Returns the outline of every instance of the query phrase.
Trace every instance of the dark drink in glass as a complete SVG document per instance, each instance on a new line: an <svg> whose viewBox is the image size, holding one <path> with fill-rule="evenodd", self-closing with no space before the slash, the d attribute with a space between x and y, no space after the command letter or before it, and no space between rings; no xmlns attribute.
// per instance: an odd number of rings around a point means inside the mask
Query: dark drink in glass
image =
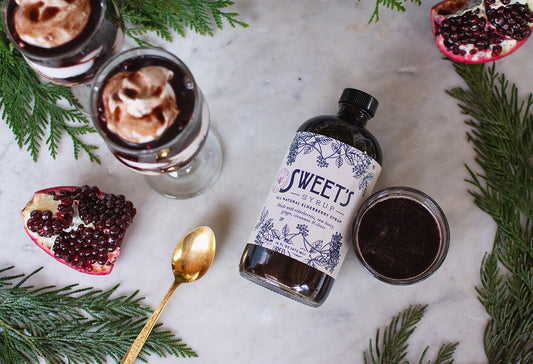
<svg viewBox="0 0 533 364"><path fill-rule="evenodd" d="M400 285L416 283L426 278L438 269L446 257L449 245L449 227L445 214L438 204L430 197L421 191L406 186L390 187L375 193L364 202L354 221L353 230L353 243L356 254L367 271L382 281L393 284Z"/></svg>
<svg viewBox="0 0 533 364"><path fill-rule="evenodd" d="M220 170L221 162L220 146L210 129L210 119L208 106L190 71L181 60L163 49L147 48L136 48L124 52L114 57L102 67L93 81L91 95L91 110L94 125L115 157L128 167L147 176L149 184L159 192L169 197L186 198L204 191L214 182Z"/></svg>
<svg viewBox="0 0 533 364"><path fill-rule="evenodd" d="M67 86L76 86L90 82L102 64L112 56L120 51L124 42L123 24L118 10L113 0L57 0L53 2L46 0L35 2L28 0L6 0L3 5L2 12L5 33L12 43L22 54L32 69L41 76L51 82Z"/></svg>

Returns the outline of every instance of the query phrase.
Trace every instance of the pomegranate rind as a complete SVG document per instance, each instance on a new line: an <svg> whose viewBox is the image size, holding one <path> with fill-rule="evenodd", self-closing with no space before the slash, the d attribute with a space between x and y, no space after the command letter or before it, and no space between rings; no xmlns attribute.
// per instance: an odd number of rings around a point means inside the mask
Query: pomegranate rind
<svg viewBox="0 0 533 364"><path fill-rule="evenodd" d="M41 210L50 209L54 214L57 212L59 203L53 199L49 192L58 192L63 189L71 191L77 186L64 186L62 187L54 187L41 190L34 193L30 201L25 206L21 213L24 223L24 229L36 244L49 254L53 256L52 248L55 237L53 238L48 238L42 237L38 234L29 230L26 224L30 217L30 215L33 210Z"/></svg>
<svg viewBox="0 0 533 364"><path fill-rule="evenodd" d="M34 193L30 201L25 206L21 212L24 224L24 229L35 244L60 263L64 264L71 268L83 273L94 275L107 275L112 271L117 258L120 254L121 249L118 245L115 250L107 253L107 263L103 265L96 263L92 264L92 269L89 270L70 264L64 260L56 257L53 250L54 242L57 236L47 237L40 236L37 232L31 231L27 226L27 221L29 220L31 212L35 210L50 210L55 214L58 209L59 202L54 200L50 192L57 193L62 190L72 191L79 186L60 186L50 188L43 189ZM126 232L127 228L125 228L124 233Z"/></svg>
<svg viewBox="0 0 533 364"><path fill-rule="evenodd" d="M48 238L42 237L36 233L29 230L26 224L30 217L31 212L35 210L45 210L47 209L51 211L55 214L58 210L58 203L53 200L52 196L46 193L40 192L36 192L33 196L31 200L25 206L21 213L23 218L24 224L24 228L29 235L35 243L50 254L54 240L53 238Z"/></svg>
<svg viewBox="0 0 533 364"><path fill-rule="evenodd" d="M440 24L443 20L449 16L458 15L463 11L467 11L471 6L476 4L476 1L458 0L445 0L432 7L430 16L431 20L432 30L435 42L441 53L451 60L463 63L472 64L480 64L495 61L505 57L511 54L521 47L529 38L520 41L508 38L501 43L502 49L500 55L494 56L491 49L485 51L480 49L476 54L472 55L468 54L464 55L456 54L446 48L444 44L444 39L441 35L437 35L436 23ZM533 0L522 2L528 5L532 10ZM530 27L533 31L533 24L530 24Z"/></svg>

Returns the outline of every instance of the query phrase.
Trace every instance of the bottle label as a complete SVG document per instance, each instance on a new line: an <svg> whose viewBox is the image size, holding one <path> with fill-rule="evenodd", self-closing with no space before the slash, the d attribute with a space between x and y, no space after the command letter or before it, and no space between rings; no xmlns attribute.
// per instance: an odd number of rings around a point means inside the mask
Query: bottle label
<svg viewBox="0 0 533 364"><path fill-rule="evenodd" d="M381 165L365 153L335 139L309 132L298 132L293 139L285 158L277 174L267 198L263 209L251 235L249 242L278 252L304 263L336 278L348 249L353 220L358 208L366 197L370 194L381 171Z"/></svg>

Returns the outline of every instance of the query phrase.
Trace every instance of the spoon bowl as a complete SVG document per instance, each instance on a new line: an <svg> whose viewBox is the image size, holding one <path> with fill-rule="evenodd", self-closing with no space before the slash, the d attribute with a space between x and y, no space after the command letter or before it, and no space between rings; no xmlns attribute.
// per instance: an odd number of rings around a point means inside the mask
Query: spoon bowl
<svg viewBox="0 0 533 364"><path fill-rule="evenodd" d="M192 282L202 277L208 270L213 260L216 247L216 242L214 233L210 227L202 226L194 229L184 236L177 245L172 255L171 262L172 271L175 277L174 281L159 305L154 312L137 337L120 363L125 364L133 363L136 358L142 349L146 340L175 289L182 283Z"/></svg>
<svg viewBox="0 0 533 364"><path fill-rule="evenodd" d="M195 229L188 233L177 245L173 253L171 261L173 275L183 283L191 282L200 278L206 273L212 262L214 255L216 243L214 234L211 228L204 226Z"/></svg>

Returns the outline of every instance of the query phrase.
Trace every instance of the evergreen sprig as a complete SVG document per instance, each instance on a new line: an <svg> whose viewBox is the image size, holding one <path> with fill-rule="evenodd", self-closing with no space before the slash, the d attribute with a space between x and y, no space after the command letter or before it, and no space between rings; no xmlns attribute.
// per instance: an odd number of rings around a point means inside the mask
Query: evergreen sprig
<svg viewBox="0 0 533 364"><path fill-rule="evenodd" d="M138 36L153 32L166 41L172 41L172 31L184 37L188 28L201 35L208 35L213 36L215 28L222 29L225 20L232 27L240 26L247 27L246 23L237 19L238 14L233 12L227 12L223 10L235 4L231 1L223 0L208 1L204 0L123 0L120 10L122 16L126 24L126 34L136 41L140 45L149 45Z"/></svg>
<svg viewBox="0 0 533 364"><path fill-rule="evenodd" d="M448 94L459 101L462 112L470 118L465 122L472 128L467 137L473 145L476 155L475 161L483 171L477 172L467 166L471 178L467 181L476 188L470 192L477 206L491 216L497 224L497 230L492 249L483 259L480 272L481 286L476 288L479 298L490 318L484 333L484 347L489 363L533 363L533 113L533 95L529 94L526 100L520 100L517 87L496 71L495 64L488 68L483 65L470 65L454 63L455 70L465 81L467 89L459 87L449 90Z"/></svg>
<svg viewBox="0 0 533 364"><path fill-rule="evenodd" d="M406 0L377 0L375 5L374 10L368 23L377 22L379 21L379 10L382 8L387 8L391 10L394 10L398 12L405 12L407 8L403 5L408 1ZM421 0L410 0L410 2L419 6L421 5ZM362 0L357 0L360 1Z"/></svg>
<svg viewBox="0 0 533 364"><path fill-rule="evenodd" d="M7 275L13 267L0 268L0 363L30 364L43 360L47 363L64 363L79 364L106 363L108 358L119 362L146 322L152 311L139 303L144 299L138 297L138 291L128 296L114 297L119 285L105 291L71 285L61 288L50 286L36 288L26 284L29 278L38 273L40 268L28 275ZM163 330L159 323L149 336L139 358L145 362L148 355L155 354L162 357L173 356L185 358L198 356L195 352L168 330Z"/></svg>
<svg viewBox="0 0 533 364"><path fill-rule="evenodd" d="M363 353L364 361L365 364L406 364L410 363L406 359L408 346L407 341L424 315L427 305L411 305L392 319L390 323L382 332L378 328L374 343L370 340L369 345L369 349ZM453 363L453 355L458 343L448 343L442 345L433 361L426 361L426 356L430 347L426 347L420 357L418 363L437 364L449 364Z"/></svg>
<svg viewBox="0 0 533 364"><path fill-rule="evenodd" d="M60 141L64 132L70 137L73 145L75 158L78 159L81 150L88 154L91 161L100 163L99 159L94 152L96 146L87 144L80 139L81 136L95 132L94 128L89 125L89 120L75 107L79 104L72 94L69 88L49 83L42 83L25 61L21 54L10 45L1 24L0 27L0 110L2 110L2 117L15 136L15 140L19 148L26 148L35 162L38 158L40 149L44 138L50 154L54 159L57 155ZM60 106L59 102L67 102L67 107Z"/></svg>

